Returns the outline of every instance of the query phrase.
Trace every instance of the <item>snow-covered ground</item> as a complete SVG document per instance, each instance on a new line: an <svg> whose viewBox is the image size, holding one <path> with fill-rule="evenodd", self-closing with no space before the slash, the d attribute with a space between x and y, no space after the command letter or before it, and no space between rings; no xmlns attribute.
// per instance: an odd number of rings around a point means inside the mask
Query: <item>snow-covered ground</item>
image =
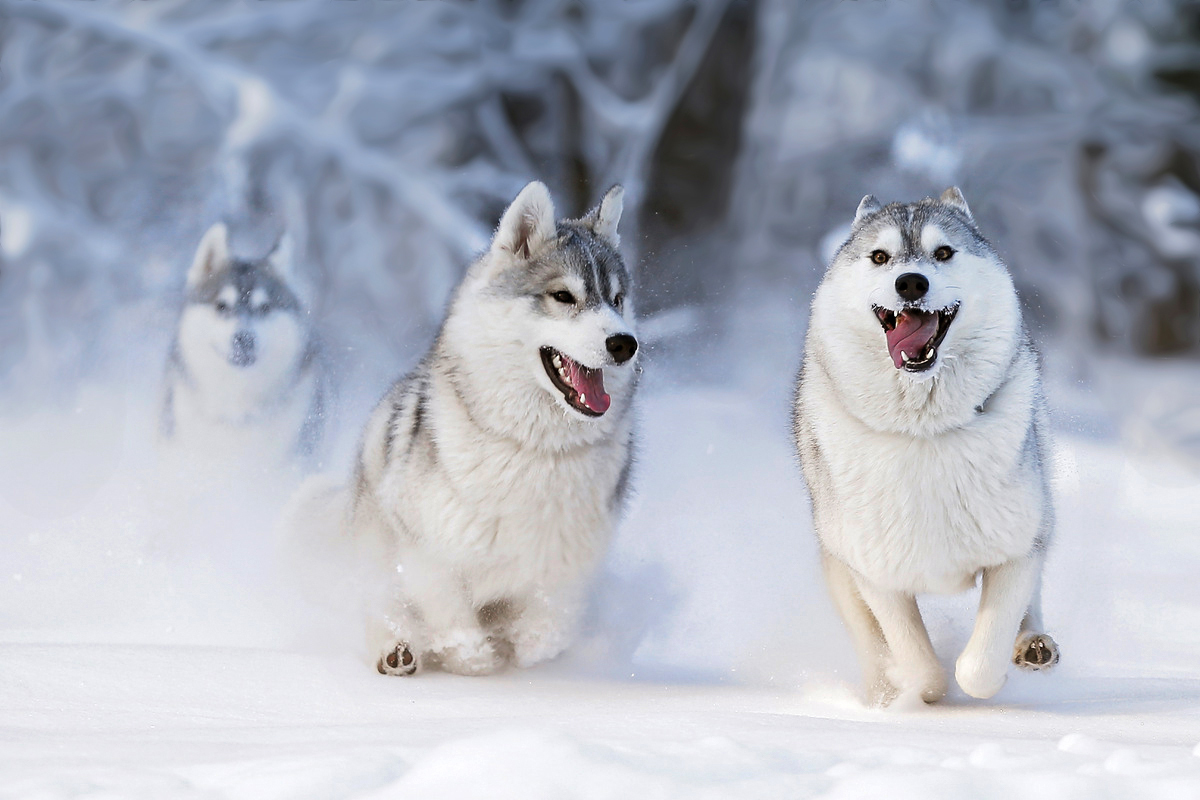
<svg viewBox="0 0 1200 800"><path fill-rule="evenodd" d="M281 576L271 530L278 493L253 483L239 498L218 498L204 485L167 499L141 445L147 403L136 393L84 392L74 407L6 421L0 501L4 565L0 580L0 798L283 798L454 797L528 798L1200 797L1200 478L1182 466L1126 447L1104 402L1106 385L1120 385L1121 364L1099 364L1083 386L1053 359L1060 527L1046 575L1046 618L1064 653L1060 669L1049 675L1015 675L993 702L974 701L956 691L938 707L872 710L859 702L855 659L820 583L806 500L788 441L788 395L800 330L783 325L771 331L729 331L724 351L735 356L715 365L694 354L649 353L637 492L595 593L594 608L578 647L556 664L480 679L434 674L405 679L379 677L361 656L357 632L328 619ZM968 636L973 596L924 602L935 643L948 667ZM1142 367L1137 378L1150 392L1160 371L1169 386L1188 374ZM742 345L757 347L755 359L736 359Z"/></svg>
<svg viewBox="0 0 1200 800"><path fill-rule="evenodd" d="M774 688L587 678L556 667L480 680L434 675L411 681L388 681L350 660L284 651L209 647L22 645L0 647L4 667L2 797L273 798L561 798L1054 797L1195 797L1200 788L1200 760L1193 755L1200 688L1195 680L1062 677L1050 688L1016 687L994 706L953 702L940 708L899 713L863 710L845 688L820 681Z"/></svg>

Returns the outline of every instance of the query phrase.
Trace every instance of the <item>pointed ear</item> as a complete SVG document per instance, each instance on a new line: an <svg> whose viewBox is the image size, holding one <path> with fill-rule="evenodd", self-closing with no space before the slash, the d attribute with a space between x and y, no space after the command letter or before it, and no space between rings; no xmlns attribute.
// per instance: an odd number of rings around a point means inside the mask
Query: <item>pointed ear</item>
<svg viewBox="0 0 1200 800"><path fill-rule="evenodd" d="M594 209L585 216L584 220L592 229L596 235L609 241L615 247L619 247L620 239L617 229L623 210L623 200L624 190L622 186L618 184L608 190L598 207Z"/></svg>
<svg viewBox="0 0 1200 800"><path fill-rule="evenodd" d="M549 191L543 183L534 181L524 187L504 213L498 226L491 245L491 251L502 251L517 258L526 259L539 250L541 245L556 236L555 212Z"/></svg>
<svg viewBox="0 0 1200 800"><path fill-rule="evenodd" d="M857 226L868 216L882 210L882 206L874 195L866 195L861 200L856 212L853 224Z"/></svg>
<svg viewBox="0 0 1200 800"><path fill-rule="evenodd" d="M267 262L277 275L284 278L290 278L294 272L294 248L292 236L286 230L281 236L267 257Z"/></svg>
<svg viewBox="0 0 1200 800"><path fill-rule="evenodd" d="M958 209L966 216L968 220L973 221L973 216L961 191L958 187L954 186L948 188L940 195L939 200L940 203L951 206Z"/></svg>
<svg viewBox="0 0 1200 800"><path fill-rule="evenodd" d="M224 223L216 223L208 229L202 238L187 276L187 284L188 288L197 286L221 268L228 260L229 254L227 229Z"/></svg>

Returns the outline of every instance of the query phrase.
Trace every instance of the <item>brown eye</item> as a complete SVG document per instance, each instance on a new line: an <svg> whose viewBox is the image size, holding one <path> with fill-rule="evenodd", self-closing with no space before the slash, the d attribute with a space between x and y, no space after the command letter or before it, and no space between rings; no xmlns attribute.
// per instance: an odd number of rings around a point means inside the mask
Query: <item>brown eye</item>
<svg viewBox="0 0 1200 800"><path fill-rule="evenodd" d="M574 296L568 291L564 290L560 290L551 293L551 297L555 300L560 303L573 305L576 302Z"/></svg>
<svg viewBox="0 0 1200 800"><path fill-rule="evenodd" d="M619 311L623 309L624 294L619 292L615 296L613 300L613 304L615 308Z"/></svg>
<svg viewBox="0 0 1200 800"><path fill-rule="evenodd" d="M878 265L886 264L891 259L888 253L882 250L877 249L872 252L870 257L873 262Z"/></svg>
<svg viewBox="0 0 1200 800"><path fill-rule="evenodd" d="M939 246L934 252L934 258L939 261L947 261L954 255L955 251L949 246Z"/></svg>

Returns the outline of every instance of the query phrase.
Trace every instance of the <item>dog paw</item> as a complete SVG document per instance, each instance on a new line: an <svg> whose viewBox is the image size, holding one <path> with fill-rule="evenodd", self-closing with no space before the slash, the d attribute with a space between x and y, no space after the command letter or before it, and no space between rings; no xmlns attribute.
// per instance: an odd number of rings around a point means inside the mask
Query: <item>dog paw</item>
<svg viewBox="0 0 1200 800"><path fill-rule="evenodd" d="M940 666L932 665L922 669L911 669L905 670L893 665L885 672L886 678L880 686L882 692L879 696L881 700L887 699L883 704L890 704L899 697L911 697L918 696L927 704L938 702L944 698L948 690L948 681Z"/></svg>
<svg viewBox="0 0 1200 800"><path fill-rule="evenodd" d="M960 687L967 694L978 699L989 699L999 692L1007 681L1006 663L993 664L983 657L964 652L956 662L955 677Z"/></svg>
<svg viewBox="0 0 1200 800"><path fill-rule="evenodd" d="M1060 656L1057 644L1049 635L1043 634L1023 633L1015 642L1013 662L1019 668L1033 671L1048 670L1058 663Z"/></svg>
<svg viewBox="0 0 1200 800"><path fill-rule="evenodd" d="M900 695L897 689L885 676L881 675L874 679L867 680L865 685L866 701L868 707L883 708L888 706Z"/></svg>
<svg viewBox="0 0 1200 800"><path fill-rule="evenodd" d="M571 641L570 635L562 630L547 626L539 626L538 628L514 631L510 638L513 650L513 663L520 668L526 668L556 658L567 649Z"/></svg>
<svg viewBox="0 0 1200 800"><path fill-rule="evenodd" d="M385 675L408 676L415 674L419 668L418 660L407 644L400 642L393 649L380 657L377 663L377 669L379 673Z"/></svg>
<svg viewBox="0 0 1200 800"><path fill-rule="evenodd" d="M432 649L442 669L455 674L474 676L491 674L501 666L502 661L491 640L486 637L461 634L454 634Z"/></svg>

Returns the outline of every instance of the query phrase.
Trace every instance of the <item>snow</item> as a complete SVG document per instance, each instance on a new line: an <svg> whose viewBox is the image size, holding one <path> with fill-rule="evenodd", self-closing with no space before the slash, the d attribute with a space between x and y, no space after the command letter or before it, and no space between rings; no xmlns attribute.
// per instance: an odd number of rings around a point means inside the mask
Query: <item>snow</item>
<svg viewBox="0 0 1200 800"><path fill-rule="evenodd" d="M1197 689L1195 680L1133 681L1066 679L1051 693L1014 692L998 707L967 703L898 713L863 710L843 687L775 688L582 679L557 666L478 680L436 674L404 682L376 676L355 660L259 649L9 644L0 648L5 665L2 797L108 797L353 798L414 796L523 798L694 797L850 797L1001 796L1035 786L1049 797L1195 797L1200 763L1193 754Z"/></svg>
<svg viewBox="0 0 1200 800"><path fill-rule="evenodd" d="M820 583L807 503L788 442L788 393L799 322L759 346L762 359L730 360L724 380L692 380L688 352L648 351L637 493L594 594L593 608L578 646L556 663L481 679L429 673L412 679L384 678L369 666L355 628L298 594L279 564L271 521L288 488L258 486L212 508L212 486L189 484L182 496L138 444L145 399L96 390L65 411L45 410L6 428L11 442L75 436L93 420L125 416L123 447L83 441L58 512L35 491L57 460L5 459L28 472L21 490L3 489L4 573L0 583L0 798L341 798L434 797L553 798L1002 797L1029 791L1049 797L1200 797L1200 597L1195 520L1200 513L1200 478L1177 464L1150 461L1113 435L1088 432L1099 390L1062 384L1056 394L1059 533L1047 567L1046 617L1063 650L1063 664L1052 674L1015 674L993 702L974 701L956 690L940 705L871 710L860 701L854 657ZM936 647L948 669L969 633L973 595L923 601ZM1181 380L1172 370L1142 369L1143 385ZM731 353L749 331L731 330ZM98 465L107 463L112 477L97 482Z"/></svg>

